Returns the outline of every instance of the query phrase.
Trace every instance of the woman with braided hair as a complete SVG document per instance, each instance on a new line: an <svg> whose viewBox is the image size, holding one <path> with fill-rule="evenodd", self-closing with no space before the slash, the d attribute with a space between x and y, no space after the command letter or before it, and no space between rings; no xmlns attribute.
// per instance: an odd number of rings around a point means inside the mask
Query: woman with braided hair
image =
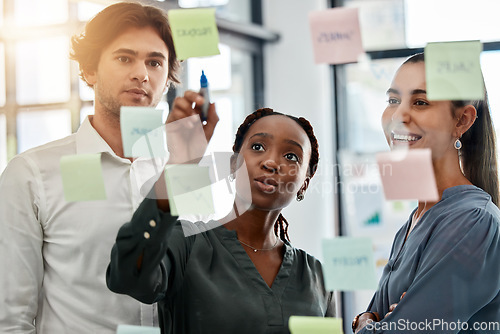
<svg viewBox="0 0 500 334"><path fill-rule="evenodd" d="M162 333L289 333L288 320L291 315L314 316L334 316L335 309L332 293L325 290L320 262L304 251L295 248L290 244L287 231L289 225L280 212L294 200L301 201L316 170L319 158L318 144L311 125L307 120L279 113L265 107L249 115L238 129L233 148L234 153L231 159L231 177L235 182L236 194L232 211L212 229L206 229L211 224L182 222L170 214L167 200L145 199L134 215L131 222L124 225L120 230L113 248L107 274L108 287L114 292L127 294L144 303L158 303ZM187 223L199 232L186 237L182 232Z"/></svg>

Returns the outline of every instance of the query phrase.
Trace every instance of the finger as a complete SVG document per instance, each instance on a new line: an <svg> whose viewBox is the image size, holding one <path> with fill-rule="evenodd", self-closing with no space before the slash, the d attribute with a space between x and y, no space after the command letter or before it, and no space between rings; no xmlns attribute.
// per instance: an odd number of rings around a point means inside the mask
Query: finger
<svg viewBox="0 0 500 334"><path fill-rule="evenodd" d="M388 312L385 316L384 318L388 317L391 313L392 315L392 312Z"/></svg>
<svg viewBox="0 0 500 334"><path fill-rule="evenodd" d="M394 311L394 310L398 304L396 303L392 304L391 304L389 308L390 313L391 312Z"/></svg>
<svg viewBox="0 0 500 334"><path fill-rule="evenodd" d="M197 93L190 91L186 91L183 97L175 97L174 102L166 122L170 122L186 117L196 114L199 114L199 110L196 110L193 108L193 104L200 105L203 101L203 97Z"/></svg>
<svg viewBox="0 0 500 334"><path fill-rule="evenodd" d="M406 295L406 291L405 293L404 291L400 298L401 299Z"/></svg>
<svg viewBox="0 0 500 334"><path fill-rule="evenodd" d="M207 115L207 121L205 125L203 126L207 142L210 141L211 138L214 132L216 126L219 120L219 118L215 108L215 104L211 103L209 107Z"/></svg>

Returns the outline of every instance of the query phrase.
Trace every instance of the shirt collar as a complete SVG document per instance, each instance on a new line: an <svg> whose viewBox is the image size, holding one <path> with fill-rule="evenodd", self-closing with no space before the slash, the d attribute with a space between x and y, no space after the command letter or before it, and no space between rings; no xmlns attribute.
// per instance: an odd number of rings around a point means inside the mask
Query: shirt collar
<svg viewBox="0 0 500 334"><path fill-rule="evenodd" d="M113 156L117 156L106 142L92 126L91 121L92 115L86 117L86 118L76 133L76 154L84 154L99 153L106 152Z"/></svg>

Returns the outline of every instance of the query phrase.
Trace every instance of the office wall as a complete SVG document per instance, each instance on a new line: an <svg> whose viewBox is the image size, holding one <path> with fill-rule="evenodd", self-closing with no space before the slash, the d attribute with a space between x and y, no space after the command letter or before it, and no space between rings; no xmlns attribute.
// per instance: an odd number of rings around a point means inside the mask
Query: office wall
<svg viewBox="0 0 500 334"><path fill-rule="evenodd" d="M309 11L327 9L327 0L263 0L263 26L279 33L281 37L278 42L266 45L264 52L265 57L264 74L266 105L278 111L307 118L312 124L318 139L320 148L320 165L317 173L312 180L304 201L294 203L282 212L290 224L289 233L293 245L306 251L321 259L321 239L333 236L336 230L336 198L333 171L335 142L331 70L327 64L314 64L313 54L308 21Z"/></svg>

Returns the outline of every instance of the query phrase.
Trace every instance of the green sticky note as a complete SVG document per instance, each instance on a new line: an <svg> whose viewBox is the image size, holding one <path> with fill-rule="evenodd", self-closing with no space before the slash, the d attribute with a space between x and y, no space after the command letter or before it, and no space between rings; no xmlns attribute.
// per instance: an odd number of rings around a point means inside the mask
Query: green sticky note
<svg viewBox="0 0 500 334"><path fill-rule="evenodd" d="M219 39L217 27L215 19L215 9L209 8L199 8L195 9L181 9L169 10L168 15L170 22L176 54L178 59L183 60L192 57L199 57L216 55L220 54L218 47Z"/></svg>
<svg viewBox="0 0 500 334"><path fill-rule="evenodd" d="M148 107L142 107L122 106L120 112L120 124L123 148L125 157L147 157L151 158L158 157L165 157L166 155L164 128L162 120L163 111Z"/></svg>
<svg viewBox="0 0 500 334"><path fill-rule="evenodd" d="M215 213L211 188L211 181L209 175L209 166L200 166L192 164L180 164L178 165L169 165L165 170L165 176L171 214L175 216L193 214L201 214L203 215Z"/></svg>
<svg viewBox="0 0 500 334"><path fill-rule="evenodd" d="M329 318L306 316L291 316L289 320L289 327L291 334L343 334L342 325L342 318Z"/></svg>
<svg viewBox="0 0 500 334"><path fill-rule="evenodd" d="M425 58L426 82L427 97L431 100L463 100L484 99L484 86L480 63L480 54L482 50L482 45L480 41L463 41L461 42L428 43L424 50Z"/></svg>
<svg viewBox="0 0 500 334"><path fill-rule="evenodd" d="M119 325L117 328L117 334L160 334L160 328L155 327L141 326L123 325Z"/></svg>
<svg viewBox="0 0 500 334"><path fill-rule="evenodd" d="M325 278L325 285L327 290L336 290L349 291L371 289L376 289L377 282L373 252L372 240L370 238L344 237L337 237L332 239L324 239L322 244L324 261L323 265Z"/></svg>
<svg viewBox="0 0 500 334"><path fill-rule="evenodd" d="M63 156L60 161L60 167L63 184L63 188L66 201L70 202L79 201L106 200L106 195L101 164L101 153L97 154L84 154Z"/></svg>

